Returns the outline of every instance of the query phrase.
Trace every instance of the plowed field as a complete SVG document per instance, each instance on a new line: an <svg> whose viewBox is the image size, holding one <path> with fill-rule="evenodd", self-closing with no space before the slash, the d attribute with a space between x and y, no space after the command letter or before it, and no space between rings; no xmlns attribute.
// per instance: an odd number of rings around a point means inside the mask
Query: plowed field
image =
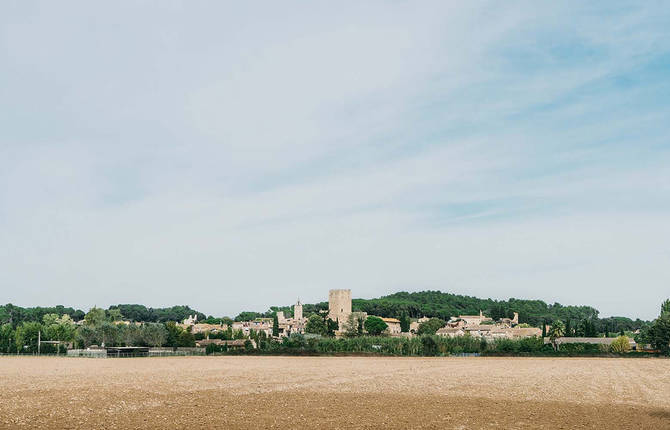
<svg viewBox="0 0 670 430"><path fill-rule="evenodd" d="M104 359L37 357L0 357L0 428L80 429L159 428L370 428L396 429L417 428L454 429L570 429L575 428L628 429L633 428L670 429L670 359L444 358L300 357L195 357Z"/></svg>

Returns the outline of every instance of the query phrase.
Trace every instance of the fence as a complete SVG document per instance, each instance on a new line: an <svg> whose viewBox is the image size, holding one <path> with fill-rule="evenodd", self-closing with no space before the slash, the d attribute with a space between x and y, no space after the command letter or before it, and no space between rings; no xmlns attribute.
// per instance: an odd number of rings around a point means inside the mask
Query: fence
<svg viewBox="0 0 670 430"><path fill-rule="evenodd" d="M92 349L88 350L76 349L68 350L67 355L69 357L102 358L120 358L143 357L166 357L189 356L202 356L206 355L204 349L200 348L177 348L176 350L170 349L156 349L152 348L147 351L121 352L117 351L108 351L105 349Z"/></svg>

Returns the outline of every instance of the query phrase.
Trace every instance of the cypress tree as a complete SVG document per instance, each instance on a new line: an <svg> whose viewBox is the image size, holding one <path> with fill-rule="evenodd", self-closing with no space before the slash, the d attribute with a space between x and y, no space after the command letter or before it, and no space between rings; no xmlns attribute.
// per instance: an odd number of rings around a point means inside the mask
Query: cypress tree
<svg viewBox="0 0 670 430"><path fill-rule="evenodd" d="M279 335L279 326L278 317L276 313L276 311L273 316L273 326L272 331L273 337L278 337Z"/></svg>
<svg viewBox="0 0 670 430"><path fill-rule="evenodd" d="M410 320L406 313L403 313L403 314L400 319L401 332L409 332L410 326Z"/></svg>

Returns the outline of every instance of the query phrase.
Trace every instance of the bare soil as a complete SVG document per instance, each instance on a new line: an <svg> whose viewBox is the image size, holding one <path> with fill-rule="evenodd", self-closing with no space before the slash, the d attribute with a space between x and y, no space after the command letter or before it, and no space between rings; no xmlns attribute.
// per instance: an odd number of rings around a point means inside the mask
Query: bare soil
<svg viewBox="0 0 670 430"><path fill-rule="evenodd" d="M113 359L0 357L0 428L82 429L141 428L298 428L345 429L352 428L503 429L670 429L670 360L658 359L499 358L386 358L364 357L194 357Z"/></svg>

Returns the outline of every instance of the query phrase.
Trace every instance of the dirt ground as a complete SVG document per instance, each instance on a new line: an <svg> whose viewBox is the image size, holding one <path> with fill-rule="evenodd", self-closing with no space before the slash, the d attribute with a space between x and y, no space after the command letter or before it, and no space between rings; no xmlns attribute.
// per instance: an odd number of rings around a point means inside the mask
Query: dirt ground
<svg viewBox="0 0 670 430"><path fill-rule="evenodd" d="M129 428L298 428L343 429L347 428L534 429L628 429L633 428L670 429L670 359L472 358L278 357L194 357L105 359L37 357L0 357L0 428L108 429Z"/></svg>

